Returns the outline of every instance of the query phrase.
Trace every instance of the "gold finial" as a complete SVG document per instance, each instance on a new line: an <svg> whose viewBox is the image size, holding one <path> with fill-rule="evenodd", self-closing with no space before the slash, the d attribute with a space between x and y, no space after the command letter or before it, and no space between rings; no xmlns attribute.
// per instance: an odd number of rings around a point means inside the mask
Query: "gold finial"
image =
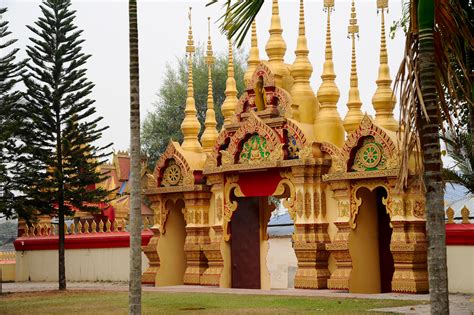
<svg viewBox="0 0 474 315"><path fill-rule="evenodd" d="M359 33L359 27L357 23L355 4L354 0L352 0L352 4L351 11L350 20L348 28L348 34L352 41L352 47L351 70L350 83L349 96L347 104L348 109L349 109L344 120L344 127L347 133L350 133L356 129L360 123L363 118L363 114L361 108L362 103L360 99L358 85L357 65L356 60L355 38Z"/></svg>
<svg viewBox="0 0 474 315"><path fill-rule="evenodd" d="M309 51L307 45L307 39L305 35L304 1L300 0L299 19L299 29L296 49L295 52L296 57L291 70L291 75L294 79L294 83L291 89L293 116L294 119L301 122L312 124L319 109L314 93L310 85L310 80L313 70L311 63L308 57Z"/></svg>
<svg viewBox="0 0 474 315"><path fill-rule="evenodd" d="M237 94L236 82L234 76L233 56L232 49L232 43L229 38L229 50L228 73L228 77L226 83L226 88L225 93L226 97L222 105L221 110L224 117L224 124L230 123L232 115L234 114L237 103L238 103Z"/></svg>
<svg viewBox="0 0 474 315"><path fill-rule="evenodd" d="M377 0L377 9L381 11L381 35L380 58L380 62L377 81L376 80L377 87L376 91L372 99L372 103L376 112L375 123L389 130L396 131L398 130L398 125L393 116L393 112L396 100L391 85L392 81L390 75L390 70L388 64L388 56L386 44L385 25L385 11L388 7L388 0Z"/></svg>
<svg viewBox="0 0 474 315"><path fill-rule="evenodd" d="M181 126L184 139L182 145L183 150L187 151L198 152L198 153L202 152L202 147L198 140L198 134L200 130L200 124L197 118L197 113L195 105L193 81L193 67L192 56L195 50L192 31L191 18L191 8L190 6L188 15L189 21L189 25L188 38L186 50L188 54L188 80L187 95L185 111L185 116Z"/></svg>
<svg viewBox="0 0 474 315"><path fill-rule="evenodd" d="M453 224L454 222L454 211L450 206L446 211L447 219L448 219L447 223L449 224Z"/></svg>
<svg viewBox="0 0 474 315"><path fill-rule="evenodd" d="M337 110L337 104L340 95L339 90L335 83L336 76L334 70L331 37L331 30L330 19L334 6L334 0L325 0L324 5L327 16L326 47L325 50L325 61L323 66L322 83L317 93L317 97L320 104L320 110L315 121L315 138L321 142L325 141L341 147L344 141L344 130L341 119Z"/></svg>
<svg viewBox="0 0 474 315"><path fill-rule="evenodd" d="M201 141L203 148L203 152L211 152L218 135L216 128L217 124L215 116L213 97L212 82L212 72L211 68L214 63L214 59L212 50L212 46L210 30L210 17L208 17L208 41L206 57L206 63L208 66L208 86L207 107L206 114L204 131L201 137Z"/></svg>
<svg viewBox="0 0 474 315"><path fill-rule="evenodd" d="M255 70L260 61L258 44L257 39L256 21L254 20L252 23L251 42L251 46L249 54L249 57L247 62L248 66L244 76L244 81L247 87L249 85Z"/></svg>
<svg viewBox="0 0 474 315"><path fill-rule="evenodd" d="M465 205L461 210L462 222L460 223L465 224L470 224L469 217L470 212L468 208Z"/></svg>
<svg viewBox="0 0 474 315"><path fill-rule="evenodd" d="M272 5L272 12L271 23L269 31L270 35L269 39L266 45L266 52L269 59L269 62L273 67L276 72L277 76L282 76L285 71L284 61L284 57L286 52L286 44L282 36L283 31L280 20L278 0L273 0Z"/></svg>

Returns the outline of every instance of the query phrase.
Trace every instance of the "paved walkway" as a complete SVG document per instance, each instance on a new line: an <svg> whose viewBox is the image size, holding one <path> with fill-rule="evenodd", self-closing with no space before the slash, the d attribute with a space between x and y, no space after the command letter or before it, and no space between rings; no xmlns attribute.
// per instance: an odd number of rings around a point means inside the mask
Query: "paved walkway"
<svg viewBox="0 0 474 315"><path fill-rule="evenodd" d="M143 290L147 292L175 292L198 293L240 294L257 295L293 296L308 297L352 298L363 299L386 299L409 300L423 301L425 303L413 306L379 309L376 311L382 311L407 314L429 314L429 294L401 294L395 293L373 294L354 294L344 291L322 290L285 289L277 290L228 289L214 287L196 286L175 286L161 287L143 286ZM68 282L68 289L73 290L94 290L117 291L128 291L128 283L118 282ZM57 290L57 282L22 282L20 283L3 283L3 292L23 292ZM458 294L450 294L450 310L452 315L474 315L474 296Z"/></svg>

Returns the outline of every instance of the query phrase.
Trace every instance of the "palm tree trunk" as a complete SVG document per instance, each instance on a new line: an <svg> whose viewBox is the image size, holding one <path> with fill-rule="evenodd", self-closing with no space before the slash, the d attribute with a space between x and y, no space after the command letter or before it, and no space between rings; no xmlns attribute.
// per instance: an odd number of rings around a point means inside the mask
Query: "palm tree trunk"
<svg viewBox="0 0 474 315"><path fill-rule="evenodd" d="M424 179L426 187L426 225L428 240L428 264L431 310L431 314L449 314L448 288L445 239L446 239L444 207L444 187L442 179L442 166L439 133L440 133L436 86L436 65L434 57L434 0L419 0L418 5L419 39L419 70L421 91L428 117L420 120L420 137L422 145L424 169Z"/></svg>
<svg viewBox="0 0 474 315"><path fill-rule="evenodd" d="M141 216L141 190L140 177L141 171L140 142L140 117L139 94L139 64L138 41L137 8L137 4L136 0L129 0L129 38L130 60L130 129L131 169L131 174L130 178L131 182L130 233L130 267L129 290L129 314L141 314L141 227L142 223Z"/></svg>

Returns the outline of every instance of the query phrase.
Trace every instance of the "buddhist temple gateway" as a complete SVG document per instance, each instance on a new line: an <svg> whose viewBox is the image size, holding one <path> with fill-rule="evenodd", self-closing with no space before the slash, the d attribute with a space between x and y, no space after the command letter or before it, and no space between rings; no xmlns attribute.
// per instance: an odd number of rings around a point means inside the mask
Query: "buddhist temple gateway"
<svg viewBox="0 0 474 315"><path fill-rule="evenodd" d="M310 85L313 68L308 56L303 0L300 1L297 45L293 64L284 64L286 46L280 21L278 1L273 0L270 35L265 47L268 60L262 59L258 48L256 23L252 25L250 53L245 77L246 89L238 99L234 76L232 46L230 40L226 98L222 106L225 121L222 130L217 130L212 93L211 68L213 60L211 39L209 35L206 61L209 67L208 107L202 137L198 138L200 124L196 117L192 67L192 60L195 49L190 18L187 46L189 73L185 117L181 126L184 138L182 143L170 142L166 151L158 161L153 175L148 175L148 188L146 192L154 212L153 236L144 250L151 264L143 276L143 282L158 286L186 284L239 288L270 289L270 278L266 263L268 248L267 225L275 206L268 199L272 196L278 198L288 210L294 222L293 246L298 262L295 283L296 288L319 289L327 288L364 293L397 292L423 293L428 291L426 243L423 193L416 184L414 163L410 163L408 185L402 190L394 189L400 166L399 153L396 144L398 123L393 116L395 100L391 86L384 20L389 1L377 0L377 9L381 20L380 61L377 88L372 99L376 119L362 114L359 95L355 40L358 30L356 8L353 1L348 31L352 47L348 112L343 121L336 108L340 93L335 81L331 37L331 16L335 0L325 0L324 5L327 25L325 55L321 85L315 94Z"/></svg>

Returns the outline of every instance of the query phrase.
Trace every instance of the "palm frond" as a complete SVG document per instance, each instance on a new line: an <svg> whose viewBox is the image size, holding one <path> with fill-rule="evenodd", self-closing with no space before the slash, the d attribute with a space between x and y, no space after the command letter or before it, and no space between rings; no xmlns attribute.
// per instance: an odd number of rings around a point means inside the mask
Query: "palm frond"
<svg viewBox="0 0 474 315"><path fill-rule="evenodd" d="M228 38L235 38L238 47L241 47L251 26L252 22L255 18L260 10L265 0L239 0L235 1L227 0L223 0L225 12L219 19L221 22L220 26L221 32L226 34ZM205 5L208 6L219 2L219 0L211 0Z"/></svg>
<svg viewBox="0 0 474 315"><path fill-rule="evenodd" d="M434 31L435 53L435 62L437 66L436 83L439 107L439 123L441 130L455 129L454 123L465 108L473 106L471 91L472 84L466 57L466 51L473 51L473 37L470 22L465 9L457 1L447 0L435 0L435 27ZM421 150L418 134L421 120L428 120L421 92L419 73L419 38L417 16L416 10L418 6L418 0L411 0L410 5L410 25L406 40L405 54L395 79L395 91L400 95L400 136L399 143L401 151L401 171L399 175L399 187L407 185L408 177L408 167L409 157L415 152ZM423 173L420 154L415 154L416 164L419 174Z"/></svg>

